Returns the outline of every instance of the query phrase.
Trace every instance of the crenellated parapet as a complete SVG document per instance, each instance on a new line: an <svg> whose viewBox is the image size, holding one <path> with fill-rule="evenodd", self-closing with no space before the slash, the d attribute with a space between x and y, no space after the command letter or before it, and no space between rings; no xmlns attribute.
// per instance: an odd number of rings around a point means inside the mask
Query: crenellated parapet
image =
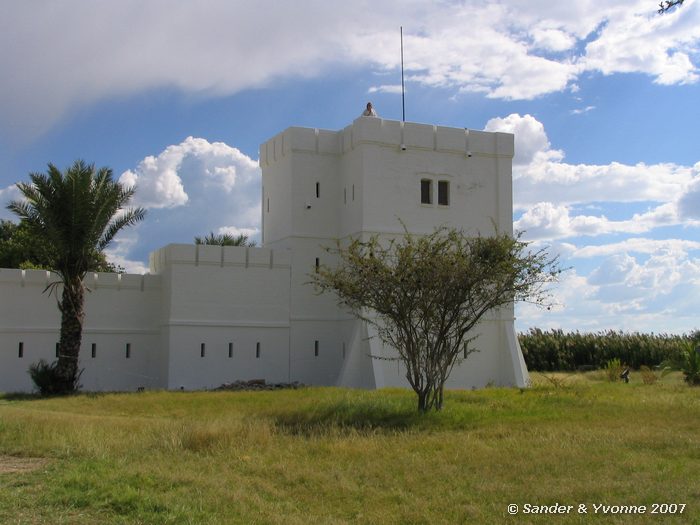
<svg viewBox="0 0 700 525"><path fill-rule="evenodd" d="M124 274L100 272L89 272L83 282L88 289L92 291L99 289L128 290L146 291L160 289L161 279L159 275ZM8 289L14 287L24 288L29 287L40 287L45 288L59 281L59 277L53 272L45 270L25 269L0 269L0 287Z"/></svg>
<svg viewBox="0 0 700 525"><path fill-rule="evenodd" d="M170 244L150 254L150 269L153 274L162 274L168 266L177 265L220 267L257 268L289 268L291 264L291 253L287 250L256 247L206 245L186 244Z"/></svg>
<svg viewBox="0 0 700 525"><path fill-rule="evenodd" d="M260 163L263 168L272 165L291 152L304 152L323 155L342 155L362 144L372 144L400 150L414 150L433 151L468 156L509 157L514 156L514 135L507 133L491 132L391 120L372 117L361 117L342 130L335 131L296 127L290 127L260 146Z"/></svg>

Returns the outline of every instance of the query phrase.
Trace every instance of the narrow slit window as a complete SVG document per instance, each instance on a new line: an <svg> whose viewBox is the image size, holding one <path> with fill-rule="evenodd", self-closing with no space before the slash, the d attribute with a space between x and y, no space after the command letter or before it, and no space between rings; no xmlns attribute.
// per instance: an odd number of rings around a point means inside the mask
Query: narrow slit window
<svg viewBox="0 0 700 525"><path fill-rule="evenodd" d="M18 358L23 358L24 352L24 344L23 342L19 342L18 349Z"/></svg>
<svg viewBox="0 0 700 525"><path fill-rule="evenodd" d="M125 355L126 359L129 359L131 356L131 343L126 343L125 350Z"/></svg>
<svg viewBox="0 0 700 525"><path fill-rule="evenodd" d="M344 341L342 344L342 358L345 359L346 353L346 344Z"/></svg>
<svg viewBox="0 0 700 525"><path fill-rule="evenodd" d="M355 199L355 187L353 183L352 188L352 201L356 200Z"/></svg>
<svg viewBox="0 0 700 525"><path fill-rule="evenodd" d="M314 353L315 357L318 357L319 355L319 341L317 340L315 340L314 345Z"/></svg>
<svg viewBox="0 0 700 525"><path fill-rule="evenodd" d="M438 181L438 205L449 206L449 181Z"/></svg>
<svg viewBox="0 0 700 525"><path fill-rule="evenodd" d="M463 359L466 359L468 355L467 344L464 344L463 347Z"/></svg>
<svg viewBox="0 0 700 525"><path fill-rule="evenodd" d="M315 258L315 271L318 272L319 270L320 264L320 260L317 256L317 258Z"/></svg>
<svg viewBox="0 0 700 525"><path fill-rule="evenodd" d="M91 358L95 358L96 356L96 351L97 347L96 343L92 343L91 346Z"/></svg>
<svg viewBox="0 0 700 525"><path fill-rule="evenodd" d="M266 204L267 211L269 214L270 208L270 200L268 196Z"/></svg>
<svg viewBox="0 0 700 525"><path fill-rule="evenodd" d="M320 182L316 182L315 188L316 198L320 198Z"/></svg>
<svg viewBox="0 0 700 525"><path fill-rule="evenodd" d="M55 345L55 357L58 358L59 358L60 352L60 344L58 341Z"/></svg>
<svg viewBox="0 0 700 525"><path fill-rule="evenodd" d="M421 179L421 204L432 204L432 181L428 179Z"/></svg>
<svg viewBox="0 0 700 525"><path fill-rule="evenodd" d="M347 188L344 188L344 194L343 192L344 198L344 204L347 204Z"/></svg>
<svg viewBox="0 0 700 525"><path fill-rule="evenodd" d="M204 358L205 356L206 346L205 348L205 343L201 343L200 348L200 357Z"/></svg>
<svg viewBox="0 0 700 525"><path fill-rule="evenodd" d="M256 345L256 358L260 358L261 351L261 347L260 342L257 342Z"/></svg>
<svg viewBox="0 0 700 525"><path fill-rule="evenodd" d="M234 343L230 342L228 344L228 357L231 358L233 357L233 344Z"/></svg>

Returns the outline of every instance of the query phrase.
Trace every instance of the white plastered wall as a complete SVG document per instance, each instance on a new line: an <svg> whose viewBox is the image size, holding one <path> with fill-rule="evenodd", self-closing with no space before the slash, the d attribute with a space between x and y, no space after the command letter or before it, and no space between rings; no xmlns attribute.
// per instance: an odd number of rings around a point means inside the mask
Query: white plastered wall
<svg viewBox="0 0 700 525"><path fill-rule="evenodd" d="M99 273L87 275L85 282L89 290L85 296L85 321L80 356L79 367L85 370L79 380L85 390L134 390L140 387L163 387L164 383L157 366L158 352L160 346L159 317L161 285L159 276ZM57 280L53 274L45 271L0 269L0 391L31 391L33 387L27 371L30 364L42 359L52 363L56 357L56 344L59 339L60 317L55 296L44 292L47 285ZM129 357L126 349L129 344ZM22 357L19 350L21 342Z"/></svg>
<svg viewBox="0 0 700 525"><path fill-rule="evenodd" d="M462 228L468 233L512 232L512 135L361 117L340 132L291 127L261 145L263 248L169 245L151 254L151 276L104 274L88 275L85 329L81 351L82 383L87 390L129 390L139 388L206 389L239 379L260 379L370 388L407 385L401 363L372 359L370 355L393 355L374 338L373 329L338 307L332 295L317 295L308 282L318 257L320 264L336 264L322 248L352 237L367 238L375 233L387 238L401 234L400 218L412 233L428 233L441 224ZM51 277L40 271L0 270L0 391L26 391L32 388L26 369L39 358L53 361L60 322L55 300L41 293ZM514 331L512 308L504 308L479 325L476 346L480 350L454 369L447 387L468 388L490 384L523 386L528 376ZM420 179L450 181L450 205L420 203ZM96 356L91 358L92 344L96 344Z"/></svg>

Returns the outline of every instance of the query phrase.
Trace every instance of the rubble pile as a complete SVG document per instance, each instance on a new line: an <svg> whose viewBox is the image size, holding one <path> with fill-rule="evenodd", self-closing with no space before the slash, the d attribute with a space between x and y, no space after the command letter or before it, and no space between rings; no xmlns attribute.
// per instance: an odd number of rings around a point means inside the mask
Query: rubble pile
<svg viewBox="0 0 700 525"><path fill-rule="evenodd" d="M263 379L254 379L249 381L238 380L231 383L225 383L213 390L248 391L289 389L297 389L307 386L297 381L289 383L268 383Z"/></svg>

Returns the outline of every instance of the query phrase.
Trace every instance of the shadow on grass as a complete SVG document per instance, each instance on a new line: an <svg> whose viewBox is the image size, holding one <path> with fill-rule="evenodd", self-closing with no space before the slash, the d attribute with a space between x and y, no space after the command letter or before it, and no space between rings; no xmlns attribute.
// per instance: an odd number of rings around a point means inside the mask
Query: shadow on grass
<svg viewBox="0 0 700 525"><path fill-rule="evenodd" d="M404 403L394 403L379 399L353 399L322 402L312 406L304 406L272 415L276 427L281 431L288 434L309 436L351 432L369 433L382 432L401 432L431 428L439 424L440 413L419 413L415 406Z"/></svg>
<svg viewBox="0 0 700 525"><path fill-rule="evenodd" d="M129 392L105 392L83 391L77 391L72 393L60 394L49 394L43 395L37 392L25 393L27 392L14 392L0 393L0 400L13 401L29 401L53 399L64 399L78 397L96 398L105 396L111 393L131 393Z"/></svg>
<svg viewBox="0 0 700 525"><path fill-rule="evenodd" d="M33 393L11 392L6 393L0 393L0 400L13 401L29 401L34 400L45 399L38 393Z"/></svg>

